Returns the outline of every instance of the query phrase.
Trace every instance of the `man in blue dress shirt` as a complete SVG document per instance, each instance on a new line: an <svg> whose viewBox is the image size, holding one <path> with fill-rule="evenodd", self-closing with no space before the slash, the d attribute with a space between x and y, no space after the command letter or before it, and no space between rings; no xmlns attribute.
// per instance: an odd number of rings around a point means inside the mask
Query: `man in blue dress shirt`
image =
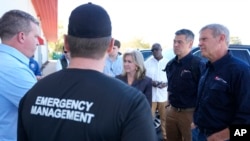
<svg viewBox="0 0 250 141"><path fill-rule="evenodd" d="M39 24L35 18L29 14L25 12L18 10L11 10L4 14L0 19L0 36L1 40L0 49L0 109L0 140L17 141L17 126L18 106L20 100L24 95L37 81L35 76L32 71L29 67L29 58L33 56L37 46L38 42L37 38L39 35Z"/></svg>
<svg viewBox="0 0 250 141"><path fill-rule="evenodd" d="M114 77L121 74L123 69L123 62L122 57L119 52L120 46L121 45L119 40L115 40L112 52L110 52L106 60L106 61L104 69L104 73L108 75L109 76Z"/></svg>

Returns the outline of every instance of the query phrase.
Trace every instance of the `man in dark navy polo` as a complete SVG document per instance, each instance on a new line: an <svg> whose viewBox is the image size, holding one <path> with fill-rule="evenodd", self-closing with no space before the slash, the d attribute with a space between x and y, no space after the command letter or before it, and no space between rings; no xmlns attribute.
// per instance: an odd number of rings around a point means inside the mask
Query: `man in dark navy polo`
<svg viewBox="0 0 250 141"><path fill-rule="evenodd" d="M230 136L229 126L234 125L239 125L250 124L250 86L249 88L250 80L250 67L243 62L233 56L229 50L228 52L228 47L230 39L229 30L225 26L218 24L211 24L203 27L200 31L199 43L201 54L209 60L207 64L205 73L201 77L198 90L198 101L197 106L195 110L194 117L194 122L196 126L194 130L193 135L194 140L201 141L216 141L229 140Z"/></svg>
<svg viewBox="0 0 250 141"><path fill-rule="evenodd" d="M201 58L192 55L191 50L193 45L194 37L193 32L187 29L180 29L175 34L174 42L173 46L176 57L169 61L165 69L167 73L168 83L168 88L169 100L170 106L168 106L166 115L166 127L167 141L191 141L192 138L191 133L191 124L193 120L193 114L197 98L197 94L199 79L201 75L202 70L205 64L201 62Z"/></svg>
<svg viewBox="0 0 250 141"><path fill-rule="evenodd" d="M102 7L98 5L90 3L86 3L78 6L71 12L69 19L68 32L64 37L64 43L65 51L69 52L70 58L70 62L67 68L49 75L38 82L28 91L19 103L19 107L17 137L17 141L156 141L157 139L150 107L144 94L140 91L128 85L117 79L111 78L103 73L106 57L113 50L114 40L112 37L112 27L111 20L107 11ZM0 125L0 134L2 129ZM1 100L0 108L2 106Z"/></svg>

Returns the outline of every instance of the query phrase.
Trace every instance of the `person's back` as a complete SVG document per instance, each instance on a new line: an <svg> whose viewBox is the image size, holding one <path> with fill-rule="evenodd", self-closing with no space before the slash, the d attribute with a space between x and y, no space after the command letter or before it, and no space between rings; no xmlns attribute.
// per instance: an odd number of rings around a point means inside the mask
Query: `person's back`
<svg viewBox="0 0 250 141"><path fill-rule="evenodd" d="M108 14L102 7L92 4L84 4L73 10L69 19L68 35L65 35L65 49L71 54L70 63L67 69L56 72L46 77L37 83L25 96L20 103L18 125L18 141L67 141L71 140L76 141L135 141L141 140L146 141L155 141L157 137L153 125L150 111L150 107L146 100L145 96L139 91L121 82L102 73L105 61L105 57L112 49L114 40L111 36L111 22ZM79 17L82 19L80 22Z"/></svg>
<svg viewBox="0 0 250 141"><path fill-rule="evenodd" d="M33 88L27 95L23 102L22 111L25 118L21 119L27 130L33 131L31 133L27 132L28 139L31 140L50 141L54 140L67 141L69 140L76 141L80 140L91 141L113 140L115 141L124 140L130 141L143 139L147 136L149 141L153 141L151 134L155 132L152 127L144 123L151 122L153 127L152 119L150 117L150 110L148 104L143 95L136 90L115 79L111 79L100 72L90 70L72 69L67 69L42 79L38 87ZM140 132L145 133L145 129L149 131L148 134L140 134ZM60 80L62 81L55 83L55 80Z"/></svg>
<svg viewBox="0 0 250 141"><path fill-rule="evenodd" d="M17 10L10 10L3 15L0 19L0 36L2 44L0 44L0 141L16 141L17 133L17 127L18 105L20 100L29 89L36 83L36 79L34 73L29 68L29 59L34 53L38 42L36 37L39 35L39 24L34 17L27 13L23 11Z"/></svg>

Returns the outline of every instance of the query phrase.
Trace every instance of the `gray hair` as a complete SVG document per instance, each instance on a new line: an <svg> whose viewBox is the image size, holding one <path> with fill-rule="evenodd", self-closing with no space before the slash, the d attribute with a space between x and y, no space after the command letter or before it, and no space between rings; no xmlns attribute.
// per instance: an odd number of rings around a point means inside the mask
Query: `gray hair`
<svg viewBox="0 0 250 141"><path fill-rule="evenodd" d="M3 15L0 20L0 38L3 39L7 39L11 38L15 35L20 32L28 33L32 30L31 23L32 22L38 25L39 25L39 22L31 15L23 11L19 10L10 10Z"/></svg>
<svg viewBox="0 0 250 141"><path fill-rule="evenodd" d="M66 37L68 41L70 53L71 57L81 57L95 59L97 60L103 58L105 54L105 53L109 46L111 42L112 38L111 36L107 37L97 38L80 38L67 35Z"/></svg>
<svg viewBox="0 0 250 141"><path fill-rule="evenodd" d="M212 30L213 37L216 37L222 34L225 35L226 40L226 44L229 45L230 41L230 33L228 29L228 28L223 25L219 24L210 24L208 25L207 25L202 28L201 28L200 32L206 29L208 29Z"/></svg>
<svg viewBox="0 0 250 141"><path fill-rule="evenodd" d="M186 29L181 29L177 31L176 30L175 35L185 35L186 39L186 41L193 41L195 36L194 37L194 33L190 30Z"/></svg>
<svg viewBox="0 0 250 141"><path fill-rule="evenodd" d="M132 58L132 59L138 68L136 72L135 80L136 79L141 79L145 77L146 75L146 69L144 64L144 60L143 56L141 52L137 50L135 50L128 52L124 53L123 57L123 61L124 61L126 56L131 56ZM126 72L122 72L124 73L121 75L126 76Z"/></svg>

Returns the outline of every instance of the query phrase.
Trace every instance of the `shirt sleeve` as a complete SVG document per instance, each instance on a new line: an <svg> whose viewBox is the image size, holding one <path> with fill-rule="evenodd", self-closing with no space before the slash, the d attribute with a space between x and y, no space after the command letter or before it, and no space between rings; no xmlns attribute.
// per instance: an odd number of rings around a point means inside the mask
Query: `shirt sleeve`
<svg viewBox="0 0 250 141"><path fill-rule="evenodd" d="M37 81L32 71L27 67L26 69L24 68L19 68L13 69L9 72L4 75L6 76L0 79L6 79L3 81L6 81L6 84L2 90L5 94L6 92L5 98L7 99L17 107L18 107L20 100L25 94Z"/></svg>
<svg viewBox="0 0 250 141"><path fill-rule="evenodd" d="M149 103L151 108L152 100L152 79L150 78L149 77L145 87L145 91L144 92Z"/></svg>
<svg viewBox="0 0 250 141"><path fill-rule="evenodd" d="M232 85L235 85L235 91L233 92L235 96L237 101L236 102L236 107L237 107L236 111L236 115L234 119L233 124L250 124L250 103L250 90L249 86L250 82L250 67L248 67L247 70L242 70L239 78L235 78L235 80L237 80L235 84Z"/></svg>

